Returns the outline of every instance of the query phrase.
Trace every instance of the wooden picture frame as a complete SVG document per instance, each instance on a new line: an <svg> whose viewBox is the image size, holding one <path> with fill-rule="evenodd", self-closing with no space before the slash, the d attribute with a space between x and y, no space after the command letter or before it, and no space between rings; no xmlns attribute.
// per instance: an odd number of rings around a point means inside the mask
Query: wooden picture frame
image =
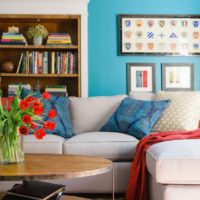
<svg viewBox="0 0 200 200"><path fill-rule="evenodd" d="M128 93L133 92L155 92L156 83L155 76L155 63L128 63L127 66L128 87L128 89L127 87Z"/></svg>
<svg viewBox="0 0 200 200"><path fill-rule="evenodd" d="M118 15L118 19L119 43L119 55L185 55L183 56L192 55L200 55L200 34L199 30L200 24L200 15Z"/></svg>
<svg viewBox="0 0 200 200"><path fill-rule="evenodd" d="M162 90L169 91L193 91L194 89L194 65L191 63L162 63Z"/></svg>

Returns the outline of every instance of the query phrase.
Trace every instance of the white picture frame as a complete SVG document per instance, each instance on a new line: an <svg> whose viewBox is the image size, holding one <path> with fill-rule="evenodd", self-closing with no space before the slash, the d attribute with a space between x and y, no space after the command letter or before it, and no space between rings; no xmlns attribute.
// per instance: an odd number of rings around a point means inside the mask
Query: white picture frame
<svg viewBox="0 0 200 200"><path fill-rule="evenodd" d="M190 63L162 63L162 90L169 91L193 91L194 89L194 65Z"/></svg>
<svg viewBox="0 0 200 200"><path fill-rule="evenodd" d="M155 80L155 64L153 63L128 63L127 66L128 85L128 93L133 92L155 92L156 81Z"/></svg>

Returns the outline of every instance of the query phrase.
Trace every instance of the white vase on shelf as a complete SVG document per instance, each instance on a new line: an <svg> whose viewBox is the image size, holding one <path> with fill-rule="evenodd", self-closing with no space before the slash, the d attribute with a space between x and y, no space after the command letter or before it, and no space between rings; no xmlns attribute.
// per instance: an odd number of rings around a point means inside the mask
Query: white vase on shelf
<svg viewBox="0 0 200 200"><path fill-rule="evenodd" d="M39 46L37 45L42 45L43 41L43 38L41 37L34 37L33 40L33 45Z"/></svg>

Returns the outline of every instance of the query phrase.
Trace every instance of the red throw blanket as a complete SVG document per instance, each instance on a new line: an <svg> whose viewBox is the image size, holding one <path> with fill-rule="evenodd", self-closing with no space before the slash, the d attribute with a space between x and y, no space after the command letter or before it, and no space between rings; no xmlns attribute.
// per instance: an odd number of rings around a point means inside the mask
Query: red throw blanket
<svg viewBox="0 0 200 200"><path fill-rule="evenodd" d="M152 134L148 135L150 136L145 137L138 143L136 152L132 166L130 178L129 182L126 196L126 200L149 200L148 195L146 165L146 152L148 148L152 145L156 143L173 140L192 139L200 139L200 129L195 130L186 132L164 132Z"/></svg>

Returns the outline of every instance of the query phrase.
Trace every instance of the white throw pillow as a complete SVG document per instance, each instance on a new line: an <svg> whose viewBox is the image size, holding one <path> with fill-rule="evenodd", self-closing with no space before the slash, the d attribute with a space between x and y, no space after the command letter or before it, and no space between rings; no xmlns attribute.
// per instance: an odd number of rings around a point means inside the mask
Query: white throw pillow
<svg viewBox="0 0 200 200"><path fill-rule="evenodd" d="M172 100L171 101L168 107L164 112L160 119L157 122L153 128L152 132L169 131L180 131L197 129L198 127L199 122L200 118L200 92L168 92L160 91L162 92L158 92L156 96L156 100L165 100L167 99Z"/></svg>

